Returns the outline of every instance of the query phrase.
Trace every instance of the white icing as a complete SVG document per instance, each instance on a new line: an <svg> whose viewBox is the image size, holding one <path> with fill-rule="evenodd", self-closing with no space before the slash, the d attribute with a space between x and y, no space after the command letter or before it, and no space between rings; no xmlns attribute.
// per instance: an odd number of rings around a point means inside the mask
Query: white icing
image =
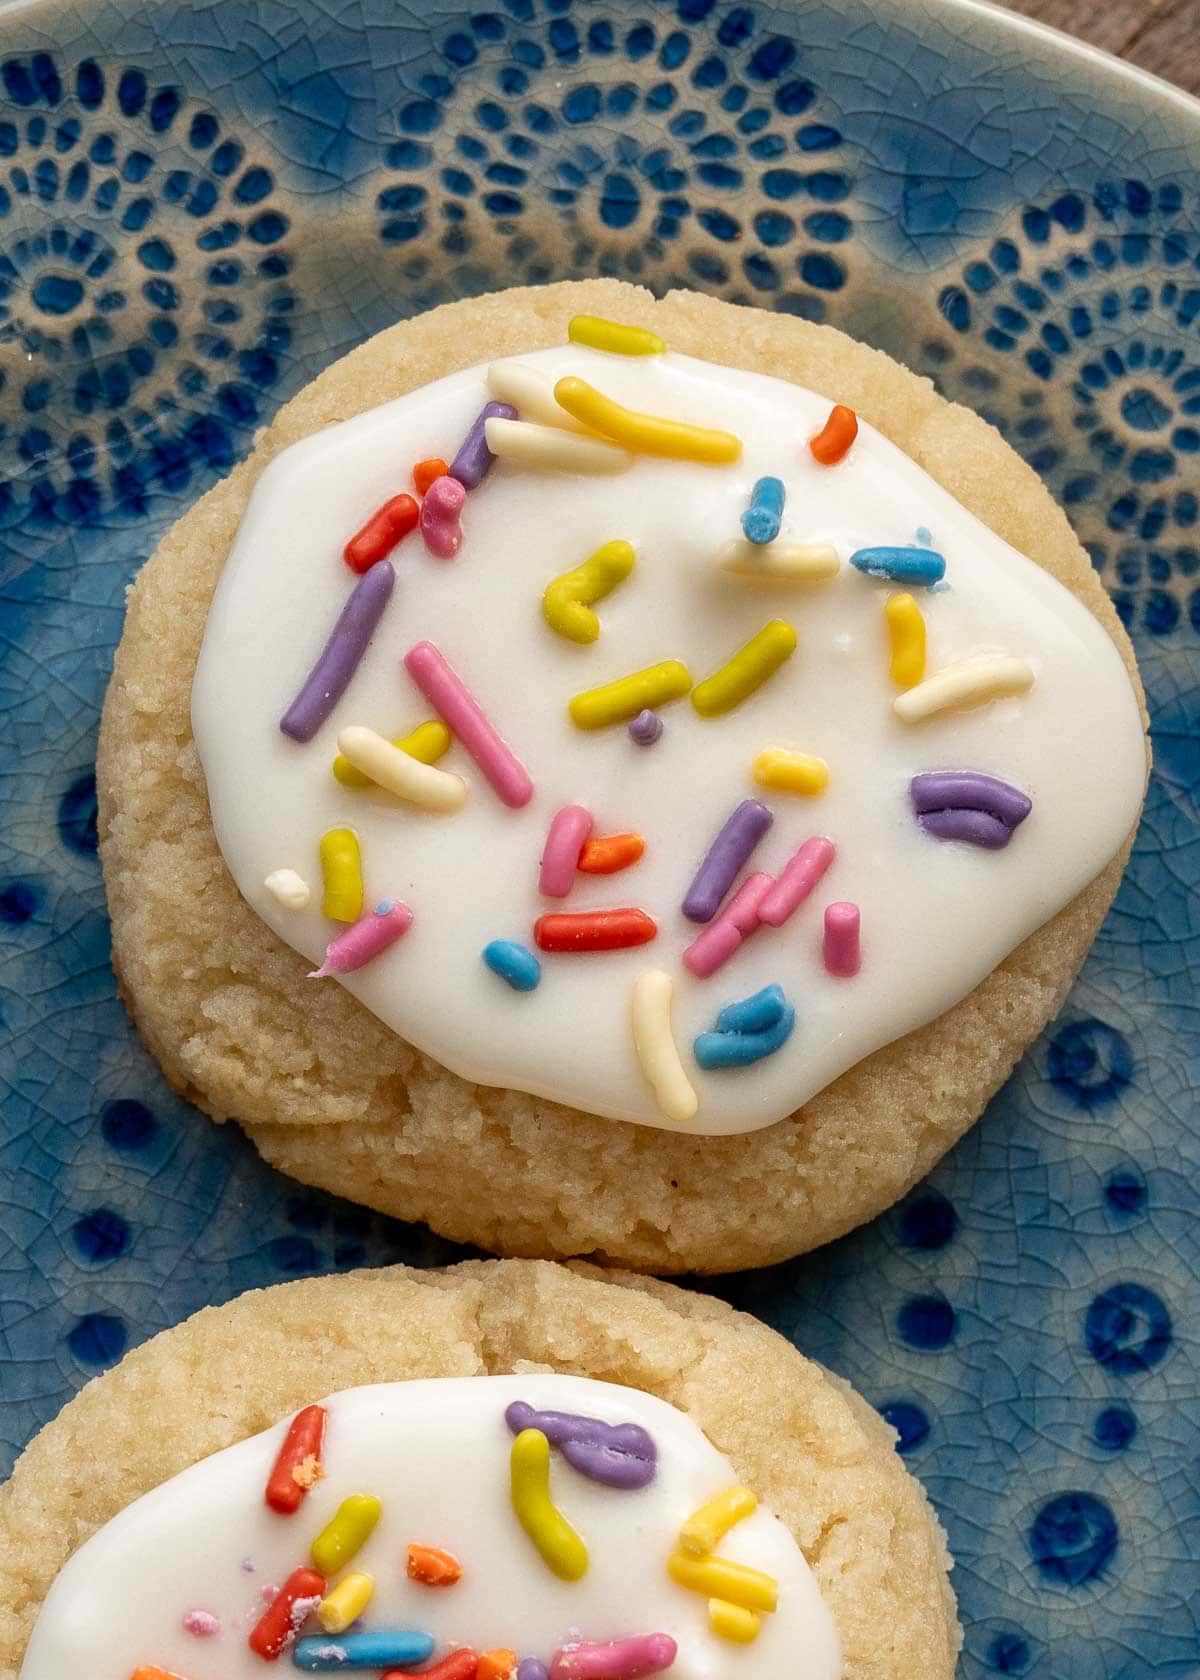
<svg viewBox="0 0 1200 1680"><path fill-rule="evenodd" d="M139 1664L154 1664L192 1680L261 1680L267 1669L245 1640L264 1609L262 1591L309 1562L309 1546L346 1496L368 1492L383 1501L381 1521L347 1569L372 1574L376 1593L362 1620L367 1628L418 1628L436 1636L435 1661L456 1643L482 1650L504 1646L546 1662L571 1637L601 1642L647 1632L668 1632L680 1647L669 1680L748 1680L758 1674L802 1674L805 1680L835 1680L841 1669L837 1632L806 1561L784 1525L762 1508L722 1539L719 1555L765 1570L780 1582L779 1605L751 1646L732 1645L709 1632L705 1598L674 1585L664 1567L680 1525L699 1505L736 1479L729 1464L684 1413L639 1391L577 1377L534 1375L404 1382L352 1389L331 1398L323 1456L325 1472L292 1517L280 1517L264 1506L263 1490L289 1420L202 1461L131 1504L84 1544L65 1566L45 1599L18 1680L61 1680L68 1675L127 1680ZM503 1410L517 1398L535 1406L642 1425L658 1445L657 1478L642 1491L619 1491L587 1479L553 1452L551 1495L588 1545L589 1567L581 1582L565 1583L552 1576L517 1523L509 1502L509 1434ZM411 1542L445 1548L463 1563L463 1578L453 1587L431 1589L406 1579L405 1558ZM219 1636L201 1639L183 1630L183 1617L193 1608L210 1612L222 1622ZM296 1672L284 1655L278 1673ZM303 1634L322 1632L314 1617Z"/></svg>
<svg viewBox="0 0 1200 1680"><path fill-rule="evenodd" d="M818 467L805 446L827 417L829 401L794 385L677 356L628 360L570 345L521 358L552 379L575 371L628 406L731 429L745 441L743 460L728 469L639 457L629 473L605 479L526 472L500 461L465 506L465 539L454 563L432 559L414 534L393 553L398 585L349 690L308 747L284 738L277 725L323 644L352 583L339 551L368 514L405 485L411 463L438 452L450 459L487 394L484 368L467 370L301 442L277 457L258 482L215 597L193 692L193 718L219 844L240 891L278 934L318 965L332 931L316 894L305 912L284 910L262 886L269 872L287 866L312 879L321 833L348 824L361 834L368 903L399 896L415 909L413 930L380 959L340 981L395 1031L463 1076L653 1126L667 1125L637 1065L629 1017L633 979L649 967L675 974L674 1030L701 1102L689 1132L740 1133L776 1122L869 1053L941 1014L1093 879L1118 849L1136 818L1146 763L1132 685L1108 636L1070 592L989 530L868 425L841 466ZM400 664L405 651L426 637L438 645L531 773L536 795L523 812L506 809L457 743L441 764L470 781L468 806L452 818L418 812L384 793L347 791L329 773L339 729L356 722L398 736L431 713ZM835 839L839 857L816 893L781 932L761 928L711 981L694 981L678 957L699 930L678 909L697 865L734 805L760 796L777 817L748 867L775 872L815 832ZM929 670L984 652L1028 659L1037 679L1030 693L910 726L894 716L883 608L892 587L844 564L857 547L912 543L923 526L947 561L946 588L916 591L928 625ZM668 657L684 659L699 682L774 616L797 627L799 650L753 697L722 718L702 720L686 699L663 708L664 736L650 749L632 744L623 725L584 734L566 718L570 696ZM1008 780L1031 795L1034 812L1000 853L933 841L915 824L906 790L914 772L975 768ZM480 960L490 939L531 940L539 913L640 905L660 924L652 945L607 955L545 956L539 990L515 995ZM781 542L833 542L844 562L833 582L806 587L732 577L718 565L757 477L778 474L788 487ZM634 829L647 839L643 862L614 877L582 877L566 902L540 899L537 862L552 814L567 802L588 807L598 834ZM797 1027L784 1049L751 1068L701 1074L690 1047L724 1004L778 981L797 1009ZM618 536L637 548L635 572L597 606L602 635L587 647L554 635L540 615L545 584ZM813 800L757 790L749 766L763 747L795 748L828 761L829 791ZM862 907L863 969L853 981L827 976L820 957L823 907L844 898Z"/></svg>

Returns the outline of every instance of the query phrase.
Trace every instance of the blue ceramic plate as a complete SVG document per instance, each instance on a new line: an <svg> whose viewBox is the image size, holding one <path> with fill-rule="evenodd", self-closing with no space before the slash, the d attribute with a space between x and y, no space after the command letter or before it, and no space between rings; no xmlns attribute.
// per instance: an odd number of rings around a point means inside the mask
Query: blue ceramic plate
<svg viewBox="0 0 1200 1680"><path fill-rule="evenodd" d="M1200 1555L1196 1000L1200 629L1200 107L1114 63L964 0L799 0L788 13L735 0L481 0L477 13L426 0L427 23L387 0L329 7L320 0L97 0L80 7L48 1L0 8L0 699L2 714L0 1285L0 1468L81 1383L151 1332L253 1285L370 1262L449 1260L450 1246L272 1175L233 1128L217 1131L167 1089L116 1000L96 845L93 757L97 717L128 581L166 526L237 458L278 404L333 358L397 316L497 285L601 273L692 287L834 323L893 352L993 419L1065 502L1135 637L1155 713L1156 774L1133 867L1067 1010L965 1142L901 1208L825 1253L720 1287L849 1378L887 1414L949 1528L967 1637L964 1673L1100 1680L1200 1676L1197 1589Z"/></svg>

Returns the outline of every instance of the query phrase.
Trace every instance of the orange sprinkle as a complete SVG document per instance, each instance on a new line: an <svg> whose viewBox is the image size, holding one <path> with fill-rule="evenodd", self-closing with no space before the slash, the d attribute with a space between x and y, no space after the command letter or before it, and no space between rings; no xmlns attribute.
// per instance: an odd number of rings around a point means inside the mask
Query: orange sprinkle
<svg viewBox="0 0 1200 1680"><path fill-rule="evenodd" d="M810 440L809 447L814 458L822 465L831 466L841 462L856 439L858 428L858 420L855 411L843 405L835 405L823 429Z"/></svg>
<svg viewBox="0 0 1200 1680"><path fill-rule="evenodd" d="M592 874L610 874L625 869L640 860L644 853L645 845L643 837L633 832L592 838L585 842L579 858L577 867L580 872Z"/></svg>
<svg viewBox="0 0 1200 1680"><path fill-rule="evenodd" d="M481 1656L476 1673L476 1680L509 1680L517 1665L517 1655L512 1649L498 1648L484 1652Z"/></svg>
<svg viewBox="0 0 1200 1680"><path fill-rule="evenodd" d="M410 1579L432 1587L448 1586L457 1583L462 1575L462 1565L454 1555L440 1548L413 1543L408 1546L407 1559L407 1574Z"/></svg>
<svg viewBox="0 0 1200 1680"><path fill-rule="evenodd" d="M435 480L448 474L449 469L446 461L440 458L429 458L419 462L413 467L412 477L415 490L423 496Z"/></svg>
<svg viewBox="0 0 1200 1680"><path fill-rule="evenodd" d="M131 1676L131 1680L182 1680L182 1677L173 1671L168 1671L156 1666L148 1665L137 1668Z"/></svg>

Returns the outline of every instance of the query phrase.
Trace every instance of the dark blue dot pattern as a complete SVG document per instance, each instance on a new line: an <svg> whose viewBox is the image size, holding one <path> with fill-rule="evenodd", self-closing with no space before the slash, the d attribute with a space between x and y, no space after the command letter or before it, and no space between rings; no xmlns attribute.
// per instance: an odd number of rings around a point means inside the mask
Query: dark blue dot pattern
<svg viewBox="0 0 1200 1680"><path fill-rule="evenodd" d="M921 1295L912 1297L903 1304L897 1318L897 1328L902 1339L911 1347L922 1350L935 1351L945 1348L953 1338L956 1328L956 1316L953 1308L945 1298L939 1295Z"/></svg>
<svg viewBox="0 0 1200 1680"><path fill-rule="evenodd" d="M987 1647L987 1665L998 1675L1021 1675L1027 1671L1032 1655L1028 1642L1021 1635L1011 1632L1003 1632L995 1637Z"/></svg>
<svg viewBox="0 0 1200 1680"><path fill-rule="evenodd" d="M36 915L42 899L41 891L36 884L21 880L14 880L0 885L0 922L16 927L24 925Z"/></svg>
<svg viewBox="0 0 1200 1680"><path fill-rule="evenodd" d="M1141 1284L1130 1282L1112 1286L1096 1297L1088 1307L1085 1322L1085 1339L1088 1350L1096 1360L1114 1374L1126 1376L1151 1370L1165 1358L1171 1347L1173 1336L1171 1316L1159 1296Z"/></svg>
<svg viewBox="0 0 1200 1680"><path fill-rule="evenodd" d="M663 20L600 19L584 33L568 18L552 17L538 29L533 7L475 15L441 42L442 65L398 111L400 135L384 158L394 175L376 197L380 240L404 254L405 274L419 285L433 277L467 292L496 260L533 281L605 271L658 288L685 283L823 320L829 297L846 287L855 225L855 183L841 132L812 82L799 72L796 44L769 32L751 9L688 15L685 30Z"/></svg>
<svg viewBox="0 0 1200 1680"><path fill-rule="evenodd" d="M246 1288L391 1261L440 1266L464 1251L272 1174L234 1123L215 1128L160 1079L116 997L96 854L95 728L127 583L175 516L241 456L281 399L370 333L420 309L501 285L599 274L696 289L837 325L893 354L996 423L1065 505L1136 641L1153 714L1156 775L1130 873L1066 1011L935 1175L877 1221L806 1260L703 1284L773 1324L875 1403L948 1528L966 1637L964 1677L1157 1680L1194 1660L1197 1548L1184 1497L1200 1461L1199 1360L1186 1326L1199 1272L1194 974L1200 973L1200 721L1191 659L1200 625L1200 254L1197 123L1188 110L995 20L964 30L954 8L823 0L790 12L723 0L516 0L475 12L430 0L417 31L396 9L292 4L286 28L253 0L226 31L191 0L133 0L104 14L103 55L76 7L41 5L35 51L20 7L0 13L0 673L5 743L0 858L0 1470L72 1392L149 1334ZM937 519L916 509L897 539L930 543Z"/></svg>
<svg viewBox="0 0 1200 1680"><path fill-rule="evenodd" d="M1048 1055L1048 1074L1054 1085L1076 1105L1084 1109L1099 1108L1117 1098L1130 1083L1133 1072L1132 1056L1126 1040L1112 1027L1095 1020L1074 1023L1060 1030L1051 1042Z"/></svg>
<svg viewBox="0 0 1200 1680"><path fill-rule="evenodd" d="M952 1206L945 1197L932 1190L924 1190L903 1205L900 1212L900 1236L903 1243L915 1249L936 1250L945 1247L952 1239L957 1228L957 1217Z"/></svg>
<svg viewBox="0 0 1200 1680"><path fill-rule="evenodd" d="M84 1260L100 1264L119 1258L128 1251L130 1244L130 1232L128 1224L122 1216L110 1209L101 1207L93 1210L76 1221L72 1229L72 1237L77 1250Z"/></svg>
<svg viewBox="0 0 1200 1680"><path fill-rule="evenodd" d="M132 1098L119 1098L106 1105L100 1116L101 1131L106 1142L115 1150L135 1153L145 1150L155 1138L157 1126L153 1113L143 1102Z"/></svg>
<svg viewBox="0 0 1200 1680"><path fill-rule="evenodd" d="M1029 1540L1030 1552L1038 1570L1045 1579L1075 1588L1102 1577L1117 1550L1118 1530L1112 1511L1104 1500L1089 1492L1065 1492L1052 1499L1040 1509L1030 1529Z"/></svg>
<svg viewBox="0 0 1200 1680"><path fill-rule="evenodd" d="M291 337L289 217L278 205L274 176L214 114L194 106L175 85L152 86L141 72L88 60L70 65L38 54L50 70L37 75L32 59L7 58L0 67L7 100L0 109L0 380L13 410L11 423L0 428L0 527L15 514L57 524L92 524L114 508L137 516L157 492L186 490L196 471L224 470L262 411L262 393L276 384Z"/></svg>
<svg viewBox="0 0 1200 1680"><path fill-rule="evenodd" d="M1195 283L1200 252L1188 197L1175 181L1152 186L1133 178L1099 182L1088 195L1074 189L1019 210L1006 233L969 261L939 293L938 308L952 340L935 337L926 347L926 360L941 380L982 397L989 413L1064 501L1112 589L1123 617L1159 637L1200 624L1200 510L1196 474L1200 440L1200 291ZM1058 394L1070 411L1059 423Z"/></svg>
<svg viewBox="0 0 1200 1680"><path fill-rule="evenodd" d="M128 1330L121 1319L109 1313L93 1312L82 1316L69 1330L66 1340L71 1352L82 1366L89 1368L89 1373L115 1364L124 1352L128 1341Z"/></svg>
<svg viewBox="0 0 1200 1680"><path fill-rule="evenodd" d="M925 1442L931 1430L928 1415L922 1407L911 1401L892 1401L881 1406L880 1411L884 1419L897 1434L896 1448L903 1456L914 1451Z"/></svg>
<svg viewBox="0 0 1200 1680"><path fill-rule="evenodd" d="M70 851L83 856L94 854L98 848L96 783L94 773L89 772L75 779L67 788L60 799L58 814L58 833L63 845Z"/></svg>
<svg viewBox="0 0 1200 1680"><path fill-rule="evenodd" d="M1109 1452L1121 1452L1132 1443L1137 1433L1137 1419L1128 1408L1120 1406L1108 1406L1097 1414L1093 1429L1093 1437L1097 1445Z"/></svg>
<svg viewBox="0 0 1200 1680"><path fill-rule="evenodd" d="M1106 1202L1116 1216L1126 1218L1134 1216L1144 1208L1148 1194L1147 1186L1141 1176L1134 1169L1122 1168L1112 1172L1105 1181L1104 1194Z"/></svg>

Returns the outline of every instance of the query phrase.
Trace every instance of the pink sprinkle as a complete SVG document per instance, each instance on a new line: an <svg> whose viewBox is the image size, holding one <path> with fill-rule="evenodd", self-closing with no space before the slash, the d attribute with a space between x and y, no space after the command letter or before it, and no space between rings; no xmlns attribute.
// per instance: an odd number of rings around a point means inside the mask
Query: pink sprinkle
<svg viewBox="0 0 1200 1680"><path fill-rule="evenodd" d="M667 1634L653 1633L604 1644L581 1643L563 1647L555 1653L549 1666L549 1680L639 1680L643 1677L659 1673L671 1667L677 1654L676 1641Z"/></svg>
<svg viewBox="0 0 1200 1680"><path fill-rule="evenodd" d="M542 856L539 880L540 891L548 897L566 898L574 883L583 846L591 834L593 824L591 815L578 805L561 808L552 820Z"/></svg>
<svg viewBox="0 0 1200 1680"><path fill-rule="evenodd" d="M738 890L722 915L709 925L683 953L682 962L699 979L708 978L730 958L759 924L759 908L765 896L774 885L774 877L767 873L760 872L750 875Z"/></svg>
<svg viewBox="0 0 1200 1680"><path fill-rule="evenodd" d="M182 1626L185 1632L200 1638L214 1637L221 1632L221 1623L218 1617L212 1613L202 1609L194 1608L185 1612L182 1618Z"/></svg>
<svg viewBox="0 0 1200 1680"><path fill-rule="evenodd" d="M777 927L784 925L797 908L811 893L835 859L836 847L828 838L818 836L808 839L790 859L770 891L761 902L758 913L761 922Z"/></svg>
<svg viewBox="0 0 1200 1680"><path fill-rule="evenodd" d="M260 1595L263 1601L267 1603L271 1602L278 1596L279 1590L278 1585L272 1584L263 1584L260 1590Z"/></svg>
<svg viewBox="0 0 1200 1680"><path fill-rule="evenodd" d="M533 784L526 770L489 722L477 702L434 644L424 641L414 646L405 657L404 663L417 686L473 758L502 801L511 808L519 808L528 803L533 793ZM434 482L457 482L449 479Z"/></svg>
<svg viewBox="0 0 1200 1680"><path fill-rule="evenodd" d="M387 949L407 932L413 921L413 911L408 905L398 901L386 901L364 915L328 944L324 963L318 970L310 972L309 978L321 978L331 974L341 974L357 970Z"/></svg>
<svg viewBox="0 0 1200 1680"><path fill-rule="evenodd" d="M837 902L827 906L824 916L824 930L823 953L825 966L829 974L840 977L852 977L859 972L861 965L860 936L860 912L858 906L850 902Z"/></svg>
<svg viewBox="0 0 1200 1680"><path fill-rule="evenodd" d="M466 488L456 479L444 474L433 482L425 494L420 513L420 529L428 551L437 558L445 560L455 558L463 539L460 515L467 496Z"/></svg>

